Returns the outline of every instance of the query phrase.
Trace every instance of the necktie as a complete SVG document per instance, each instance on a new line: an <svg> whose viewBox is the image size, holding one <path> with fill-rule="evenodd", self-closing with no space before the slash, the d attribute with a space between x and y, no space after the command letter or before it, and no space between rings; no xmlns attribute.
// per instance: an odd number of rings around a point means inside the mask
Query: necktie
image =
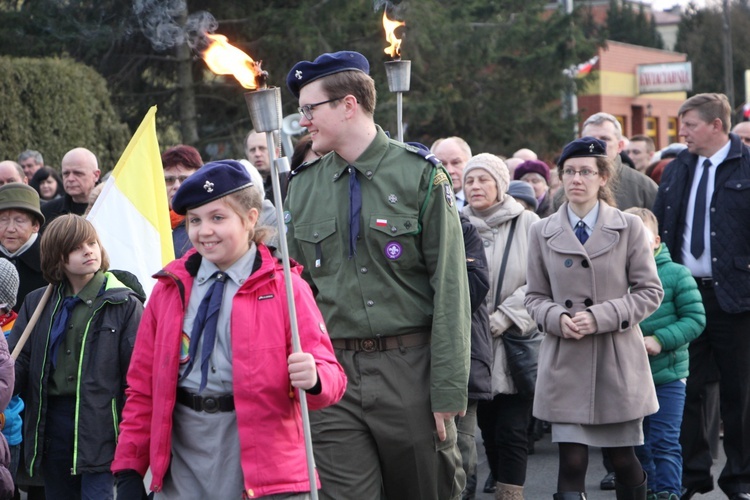
<svg viewBox="0 0 750 500"><path fill-rule="evenodd" d="M362 204L361 187L357 175L357 171L353 166L349 166L349 191L350 201L349 238L350 245L349 256L350 260L356 253L356 244L360 229L360 216Z"/></svg>
<svg viewBox="0 0 750 500"><path fill-rule="evenodd" d="M188 364L181 378L184 379L192 370L197 354L197 349L201 336L203 336L203 344L201 352L201 381L198 393L204 389L207 383L208 361L215 345L217 322L227 275L219 270L210 277L215 279L200 304L192 328L188 353L189 357Z"/></svg>
<svg viewBox="0 0 750 500"><path fill-rule="evenodd" d="M56 368L56 361L57 353L66 336L67 326L72 310L82 300L76 296L69 296L64 299L59 311L54 318L50 336L50 343L49 352L53 368Z"/></svg>
<svg viewBox="0 0 750 500"><path fill-rule="evenodd" d="M589 236L587 232L585 223L581 219L576 225L575 229L575 233L582 245L588 240Z"/></svg>
<svg viewBox="0 0 750 500"><path fill-rule="evenodd" d="M711 165L710 160L706 159L703 164L703 168L696 193L691 239L691 254L697 259L703 254L705 247L704 237L706 209L707 187L708 179L709 175L708 170Z"/></svg>

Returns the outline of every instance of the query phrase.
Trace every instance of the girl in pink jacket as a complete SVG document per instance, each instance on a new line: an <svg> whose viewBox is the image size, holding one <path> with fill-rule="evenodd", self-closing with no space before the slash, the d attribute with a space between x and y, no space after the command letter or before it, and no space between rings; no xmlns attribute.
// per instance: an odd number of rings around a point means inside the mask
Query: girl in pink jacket
<svg viewBox="0 0 750 500"><path fill-rule="evenodd" d="M324 323L308 285L301 279L299 267L293 267L293 285L302 352L293 353L282 265L262 242L267 233L256 226L262 197L240 162L228 160L208 163L185 181L171 201L175 212L186 215L189 238L195 248L157 274L158 282L150 298L141 323L127 379L129 385L113 468L117 478L118 500L139 499L144 492L142 478L150 466L152 475L150 487L156 499L187 498L260 498L281 493L292 499L308 499L309 485L297 388L306 390L310 409L318 409L336 403L345 391L346 377L333 352Z"/></svg>

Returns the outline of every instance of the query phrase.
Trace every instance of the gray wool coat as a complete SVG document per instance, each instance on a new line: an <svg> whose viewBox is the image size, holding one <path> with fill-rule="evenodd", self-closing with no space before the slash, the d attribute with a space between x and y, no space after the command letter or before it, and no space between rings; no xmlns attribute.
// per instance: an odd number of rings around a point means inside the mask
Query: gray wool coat
<svg viewBox="0 0 750 500"><path fill-rule="evenodd" d="M535 223L530 229L525 305L541 331L547 333L540 349L538 374L533 413L539 419L558 423L603 424L625 422L655 413L658 405L639 323L657 309L664 296L652 252L647 242L647 232L640 219L600 202L600 211L594 229L584 248L576 237L567 216L567 203L548 218ZM564 314L572 315L581 310L590 310L597 322L597 332L578 340L562 338L560 317Z"/></svg>

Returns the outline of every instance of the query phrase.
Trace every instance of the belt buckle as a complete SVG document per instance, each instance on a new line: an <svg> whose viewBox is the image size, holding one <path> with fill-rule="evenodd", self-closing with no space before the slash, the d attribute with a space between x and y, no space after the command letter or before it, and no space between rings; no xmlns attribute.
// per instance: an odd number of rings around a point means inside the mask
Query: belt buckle
<svg viewBox="0 0 750 500"><path fill-rule="evenodd" d="M713 286L713 278L711 277L701 277L700 279L699 277L700 285L703 288L712 288Z"/></svg>
<svg viewBox="0 0 750 500"><path fill-rule="evenodd" d="M219 411L219 406L218 399L212 396L208 396L203 398L201 406L203 411L210 413L215 413Z"/></svg>
<svg viewBox="0 0 750 500"><path fill-rule="evenodd" d="M367 352L369 353L374 352L377 350L377 344L375 340L376 339L364 339L362 340L361 340L360 344L362 351Z"/></svg>

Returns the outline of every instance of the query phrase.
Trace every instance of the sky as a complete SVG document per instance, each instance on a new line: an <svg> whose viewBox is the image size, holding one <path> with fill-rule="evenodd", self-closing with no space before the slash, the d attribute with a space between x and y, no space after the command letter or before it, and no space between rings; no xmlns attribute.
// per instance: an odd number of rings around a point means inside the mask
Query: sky
<svg viewBox="0 0 750 500"><path fill-rule="evenodd" d="M690 0L652 0L651 2L653 10L662 10L667 9L677 4L684 6L688 4ZM716 0L693 0L697 7L701 7L705 6L708 2L712 2ZM643 3L649 3L648 0Z"/></svg>

